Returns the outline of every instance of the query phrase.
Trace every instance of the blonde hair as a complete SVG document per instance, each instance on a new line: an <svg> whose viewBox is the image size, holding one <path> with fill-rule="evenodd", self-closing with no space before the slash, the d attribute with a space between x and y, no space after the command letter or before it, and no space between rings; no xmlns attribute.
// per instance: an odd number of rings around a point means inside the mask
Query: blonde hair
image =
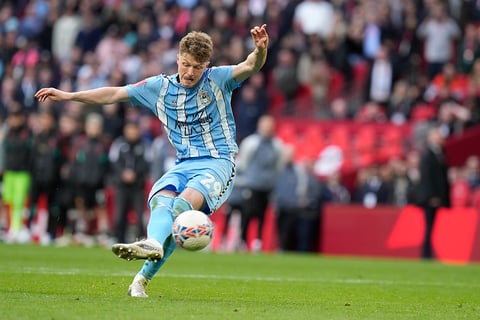
<svg viewBox="0 0 480 320"><path fill-rule="evenodd" d="M181 39L179 45L179 49L180 55L185 53L191 55L196 61L200 63L204 63L209 61L213 51L213 43L211 37L207 34L203 32L191 31Z"/></svg>

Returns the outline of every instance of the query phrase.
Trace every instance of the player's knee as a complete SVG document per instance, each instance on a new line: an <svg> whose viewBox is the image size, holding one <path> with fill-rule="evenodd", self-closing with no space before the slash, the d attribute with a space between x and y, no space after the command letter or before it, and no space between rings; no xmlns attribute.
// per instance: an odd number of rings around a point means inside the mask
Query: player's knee
<svg viewBox="0 0 480 320"><path fill-rule="evenodd" d="M180 197L176 197L173 201L173 209L174 217L176 217L181 213L185 211L192 210L193 208L191 204L186 200Z"/></svg>
<svg viewBox="0 0 480 320"><path fill-rule="evenodd" d="M172 197L161 194L155 194L150 200L148 204L151 211L155 210L157 208L161 207L165 207L171 210L173 206L173 202L174 198Z"/></svg>

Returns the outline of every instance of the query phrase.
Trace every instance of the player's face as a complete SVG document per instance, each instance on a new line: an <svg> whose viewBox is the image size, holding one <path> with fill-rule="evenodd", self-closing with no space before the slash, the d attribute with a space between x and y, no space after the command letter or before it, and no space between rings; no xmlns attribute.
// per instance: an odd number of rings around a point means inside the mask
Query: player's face
<svg viewBox="0 0 480 320"><path fill-rule="evenodd" d="M179 78L180 84L186 87L192 87L196 85L200 80L202 75L208 64L208 62L202 63L197 62L190 54L185 53L177 55L177 61Z"/></svg>

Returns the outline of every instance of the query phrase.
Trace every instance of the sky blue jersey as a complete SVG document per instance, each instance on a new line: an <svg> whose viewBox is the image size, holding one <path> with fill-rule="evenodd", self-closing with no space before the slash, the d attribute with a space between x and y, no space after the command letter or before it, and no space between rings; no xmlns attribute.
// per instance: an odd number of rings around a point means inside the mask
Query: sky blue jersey
<svg viewBox="0 0 480 320"><path fill-rule="evenodd" d="M153 76L137 83L125 87L134 106L144 106L151 110L162 123L168 137L177 150L177 159L182 160L187 158L208 156L233 160L238 151L238 147L236 143L236 132L231 102L232 91L240 85L232 77L233 66L211 67L205 70L200 81L192 88L183 87L177 80L178 74Z"/></svg>

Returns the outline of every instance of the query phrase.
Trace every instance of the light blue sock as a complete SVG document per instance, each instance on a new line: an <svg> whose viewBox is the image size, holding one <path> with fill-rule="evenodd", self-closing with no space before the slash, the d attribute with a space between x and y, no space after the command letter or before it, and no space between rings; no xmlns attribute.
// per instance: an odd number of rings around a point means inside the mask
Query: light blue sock
<svg viewBox="0 0 480 320"><path fill-rule="evenodd" d="M171 235L168 236L163 245L164 255L162 259L158 262L154 262L150 260L146 260L142 268L139 273L139 274L143 275L146 279L151 280L168 258L174 251L176 247L176 244Z"/></svg>
<svg viewBox="0 0 480 320"><path fill-rule="evenodd" d="M143 275L146 279L151 280L168 258L174 251L176 247L176 244L171 234L171 230L173 225L174 215L178 216L181 212L192 209L191 204L181 197L172 198L161 195L158 195L152 198L150 205L151 211L151 216L147 228L147 233L149 238L154 238L161 243L163 243L164 256L160 261L156 262L146 260L139 274ZM165 218L170 216L170 219Z"/></svg>
<svg viewBox="0 0 480 320"><path fill-rule="evenodd" d="M147 227L147 237L155 239L160 243L163 244L164 256L160 261L154 262L149 260L145 261L143 266L139 273L150 281L163 264L171 253L173 253L176 244L171 239L171 232L174 218L173 217L173 210L172 210L174 198L159 194L151 198L149 205L151 212L150 218Z"/></svg>
<svg viewBox="0 0 480 320"><path fill-rule="evenodd" d="M149 205L151 212L150 218L147 227L147 234L148 238L152 238L156 239L159 243L163 244L167 238L171 233L174 218L173 217L173 210L172 210L174 198L166 196L160 194L153 197L150 201Z"/></svg>

